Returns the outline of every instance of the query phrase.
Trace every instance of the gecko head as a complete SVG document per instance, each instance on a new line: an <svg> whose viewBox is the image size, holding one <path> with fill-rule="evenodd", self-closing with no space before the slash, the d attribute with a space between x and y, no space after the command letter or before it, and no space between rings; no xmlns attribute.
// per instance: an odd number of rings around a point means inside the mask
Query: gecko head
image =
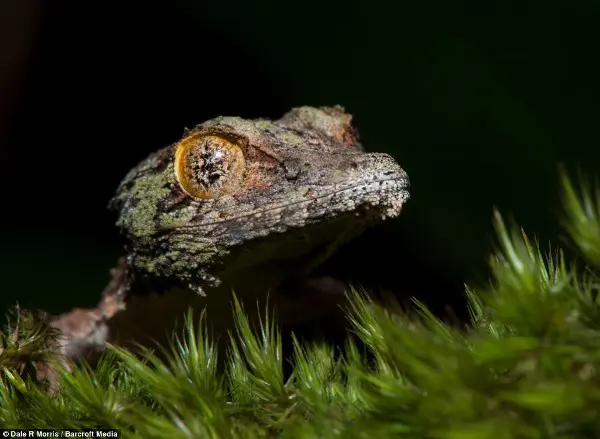
<svg viewBox="0 0 600 439"><path fill-rule="evenodd" d="M317 256L331 253L332 248L356 236L369 225L399 214L408 196L408 176L390 155L364 152L351 122L351 116L338 107L328 108L301 107L294 109L276 121L221 117L208 121L185 133L180 141L151 155L130 171L121 184L111 204L119 213L118 225L126 237L129 260L134 271L142 275L176 279L200 288L215 286L223 279L236 272L257 270L262 266L286 265L281 261L290 260L298 268Z"/></svg>

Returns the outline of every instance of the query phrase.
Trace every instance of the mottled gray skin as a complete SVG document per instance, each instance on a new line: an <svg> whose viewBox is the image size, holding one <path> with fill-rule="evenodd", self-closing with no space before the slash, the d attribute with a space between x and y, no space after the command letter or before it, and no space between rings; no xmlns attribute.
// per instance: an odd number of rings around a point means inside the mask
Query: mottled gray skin
<svg viewBox="0 0 600 439"><path fill-rule="evenodd" d="M187 132L186 136L204 132L233 139L243 150L247 162L243 180L238 192L214 199L199 199L185 193L175 178L174 161L175 144L152 154L129 173L121 184L111 206L119 212L118 226L127 238L127 261L133 276L139 279L161 279L187 286L204 295L241 272L270 270L271 285L292 274L305 274L329 256L337 247L358 234L367 226L389 217L397 216L408 197L408 177L391 156L379 153L365 153L350 122L351 118L341 107L323 108L300 107L292 110L279 120L246 120L235 117L220 117L206 122ZM291 257L293 264L284 263Z"/></svg>
<svg viewBox="0 0 600 439"><path fill-rule="evenodd" d="M330 278L311 278L309 274L343 244L359 234L367 227L399 214L408 196L408 177L389 154L365 153L351 124L351 116L340 107L322 108L301 107L294 109L276 121L221 117L208 121L185 133L182 140L152 154L129 172L121 184L110 206L119 213L118 226L126 239L126 256L112 272L112 279L96 309L75 310L56 319L53 324L66 335L62 350L73 358L86 350L100 351L99 334L114 343L164 341L189 307L207 310L208 323L216 330L231 328L231 294L233 289L251 313L258 302L262 311L266 301L276 309L279 322L292 324L330 317L343 299L345 285ZM242 149L245 164L235 188L212 198L197 198L183 188L176 176L176 153L178 145L206 134L226 139ZM202 181L209 181L208 175L200 175Z"/></svg>

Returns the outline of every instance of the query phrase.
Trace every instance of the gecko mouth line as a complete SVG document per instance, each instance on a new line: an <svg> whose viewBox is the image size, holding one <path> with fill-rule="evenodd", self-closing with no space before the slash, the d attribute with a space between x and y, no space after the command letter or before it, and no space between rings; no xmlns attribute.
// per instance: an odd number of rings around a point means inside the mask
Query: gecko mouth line
<svg viewBox="0 0 600 439"><path fill-rule="evenodd" d="M378 187L372 190L367 190L360 194L360 198L379 193L394 192L398 194L396 198L400 199L408 197L408 192L409 182L407 178L401 174L397 173L394 177L375 179L350 186L333 191L314 197L308 199L247 213L242 214L222 220L177 227L177 230L186 231L192 229L222 224L251 217L260 216L268 212L313 203L319 200L334 196L338 194L363 188L367 188L372 185L380 185L387 182L394 182L397 184L392 187L382 189Z"/></svg>

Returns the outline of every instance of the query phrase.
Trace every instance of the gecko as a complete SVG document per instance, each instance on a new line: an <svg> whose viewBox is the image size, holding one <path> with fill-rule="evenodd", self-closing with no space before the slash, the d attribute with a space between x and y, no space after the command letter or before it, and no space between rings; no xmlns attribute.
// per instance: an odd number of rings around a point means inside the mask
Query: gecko
<svg viewBox="0 0 600 439"><path fill-rule="evenodd" d="M118 213L117 226L124 238L124 255L112 272L112 278L95 309L78 308L54 318L53 325L63 333L62 352L72 358L101 352L106 342L126 344L132 341L143 344L166 341L188 308L205 309L211 327L221 330L232 327L231 299L235 293L250 314L255 308L259 313L271 306L280 322L289 323L327 319L343 300L346 287L341 281L323 276L313 276L314 271L344 245L372 226L399 215L409 196L409 179L404 169L388 154L365 151L350 115L340 106L316 108L305 106L292 109L278 120L217 117L186 131L178 141L149 155L124 177L108 207Z"/></svg>

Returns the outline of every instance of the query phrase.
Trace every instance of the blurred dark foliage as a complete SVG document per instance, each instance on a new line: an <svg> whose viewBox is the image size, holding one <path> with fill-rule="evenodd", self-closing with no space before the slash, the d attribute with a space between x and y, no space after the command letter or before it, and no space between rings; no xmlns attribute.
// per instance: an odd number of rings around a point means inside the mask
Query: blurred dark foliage
<svg viewBox="0 0 600 439"><path fill-rule="evenodd" d="M148 2L20 0L0 4L0 182L1 186L0 265L3 282L0 309L19 301L22 305L57 312L75 305L94 304L121 249L113 215L105 207L124 173L150 152L177 140L185 128L215 116L276 117L295 105L344 105L354 116L367 149L392 153L405 168L412 179L412 198L400 218L369 232L330 262L324 269L368 288L382 288L402 297L416 296L438 311L449 305L461 315L463 281L487 282L486 259L490 248L492 207L515 217L531 233L537 233L542 244L559 232L554 218L558 207L557 163L594 173L599 156L597 123L599 98L596 18L600 9L596 2L497 2L433 0L422 2L347 1L258 2L204 2L193 0Z"/></svg>

